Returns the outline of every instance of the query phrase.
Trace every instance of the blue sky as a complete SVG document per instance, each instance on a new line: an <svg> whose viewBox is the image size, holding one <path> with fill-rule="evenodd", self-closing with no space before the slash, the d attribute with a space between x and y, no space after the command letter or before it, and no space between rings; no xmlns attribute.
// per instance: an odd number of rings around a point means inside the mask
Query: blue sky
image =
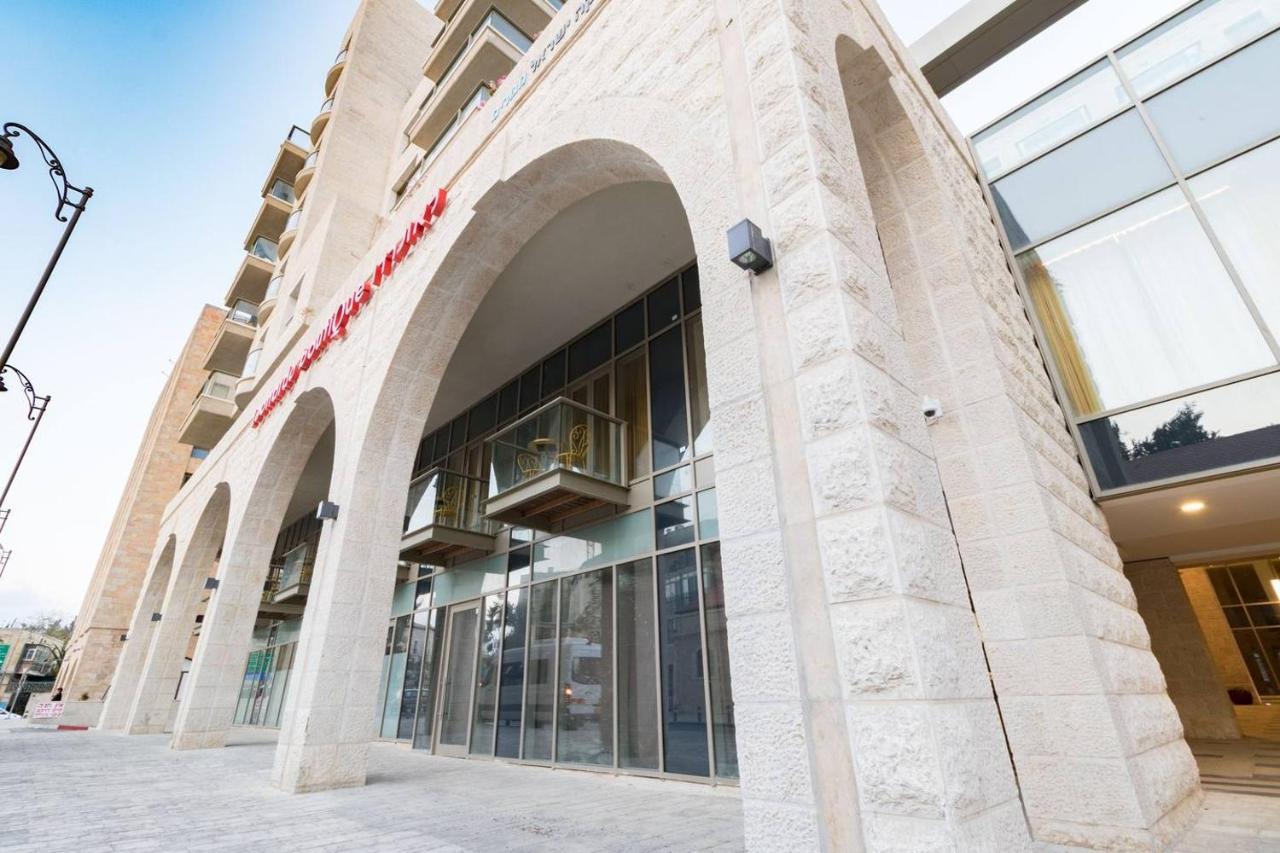
<svg viewBox="0 0 1280 853"><path fill-rule="evenodd" d="M50 610L72 615L79 608L152 406L203 302L220 303L242 256L242 241L260 202L260 187L280 142L293 122L306 126L322 101L324 75L358 3L352 0L6 0L0 52L5 59L0 120L25 122L52 143L73 182L94 186L95 195L12 361L31 376L37 390L54 398L8 502L14 513L0 541L15 552L0 586L0 623ZM971 131L1171 9L1183 0L1090 0L1081 10L945 100L962 130ZM0 174L0 336L8 334L63 227L52 218L55 195L30 143L18 141L23 168ZM913 41L960 6L963 0L880 0L905 41ZM27 431L25 400L15 391L0 397L0 476L5 476Z"/></svg>

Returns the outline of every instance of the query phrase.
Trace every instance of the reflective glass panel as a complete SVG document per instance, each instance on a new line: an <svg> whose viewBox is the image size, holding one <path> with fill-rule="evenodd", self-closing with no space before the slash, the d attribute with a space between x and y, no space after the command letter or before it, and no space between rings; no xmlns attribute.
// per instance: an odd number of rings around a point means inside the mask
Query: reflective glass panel
<svg viewBox="0 0 1280 853"><path fill-rule="evenodd" d="M1252 678L1257 692L1263 695L1280 695L1280 683L1273 671L1266 652L1252 629L1231 631Z"/></svg>
<svg viewBox="0 0 1280 853"><path fill-rule="evenodd" d="M1192 178L1189 183L1213 230L1273 334L1280 336L1280 253L1280 140L1261 147Z"/></svg>
<svg viewBox="0 0 1280 853"><path fill-rule="evenodd" d="M1013 249L1018 250L1113 207L1172 182L1173 177L1137 113L1132 111L1108 122L991 185L991 190Z"/></svg>
<svg viewBox="0 0 1280 853"><path fill-rule="evenodd" d="M686 550L657 557L660 612L660 657L662 669L662 710L664 745L664 769L670 773L703 776L709 775L706 704L696 562L694 549Z"/></svg>
<svg viewBox="0 0 1280 853"><path fill-rule="evenodd" d="M617 313L614 320L615 332L615 353L622 353L639 343L645 338L645 323L644 312L645 302L641 300Z"/></svg>
<svg viewBox="0 0 1280 853"><path fill-rule="evenodd" d="M645 559L617 566L617 646L618 662L617 685L618 731L618 761L620 768L659 769L658 744L658 702L654 573L652 559Z"/></svg>
<svg viewBox="0 0 1280 853"><path fill-rule="evenodd" d="M1260 629L1256 632L1260 646L1275 679L1280 680L1280 628ZM1274 679L1269 693L1273 695L1280 693L1280 687Z"/></svg>
<svg viewBox="0 0 1280 853"><path fill-rule="evenodd" d="M397 738L400 715L400 708L408 650L408 643L411 617L403 616L395 620L393 637L387 663L387 681L386 698L380 735L385 738Z"/></svg>
<svg viewBox="0 0 1280 853"><path fill-rule="evenodd" d="M1114 70L1107 61L1103 60L1088 68L973 137L973 144L982 168L989 177L1006 172L1128 106L1130 102Z"/></svg>
<svg viewBox="0 0 1280 853"><path fill-rule="evenodd" d="M656 547L659 550L691 543L695 539L693 498L686 497L657 505L654 511Z"/></svg>
<svg viewBox="0 0 1280 853"><path fill-rule="evenodd" d="M612 355L611 326L606 322L593 330L568 347L568 379L572 381L584 375L608 361Z"/></svg>
<svg viewBox="0 0 1280 853"><path fill-rule="evenodd" d="M1239 604L1240 600L1227 569L1210 569L1207 573L1220 603L1224 605L1232 605Z"/></svg>
<svg viewBox="0 0 1280 853"><path fill-rule="evenodd" d="M1280 23L1280 0L1209 0L1191 7L1118 51L1116 59L1140 96L1144 96L1212 61Z"/></svg>
<svg viewBox="0 0 1280 853"><path fill-rule="evenodd" d="M528 583L531 575L530 549L526 547L513 550L508 555L508 575L507 582L509 586L518 586Z"/></svg>
<svg viewBox="0 0 1280 853"><path fill-rule="evenodd" d="M1078 414L1116 407L1247 372L1274 363L1270 350L1180 190L1173 187L1018 257L1030 297L1056 359L1063 383Z"/></svg>
<svg viewBox="0 0 1280 853"><path fill-rule="evenodd" d="M542 367L542 397L546 398L555 395L563 389L565 384L566 354L564 350L560 350L543 362Z"/></svg>
<svg viewBox="0 0 1280 853"><path fill-rule="evenodd" d="M420 688L423 665L423 658L427 650L429 613L425 611L413 614L410 618L407 656L404 676L397 739L408 739L412 737L415 717L419 698L422 692Z"/></svg>
<svg viewBox="0 0 1280 853"><path fill-rule="evenodd" d="M647 375L645 354L643 349L634 355L617 363L617 398L615 412L626 425L626 446L630 455L629 476L633 478L644 476L650 472L650 458Z"/></svg>
<svg viewBox="0 0 1280 853"><path fill-rule="evenodd" d="M553 582L532 586L529 616L529 644L524 719L523 758L527 760L551 760L551 754L556 686L556 618L557 584Z"/></svg>
<svg viewBox="0 0 1280 853"><path fill-rule="evenodd" d="M480 606L468 606L450 611L448 625L448 648L443 681L438 739L440 745L458 748L466 746L470 723L470 712L475 672Z"/></svg>
<svg viewBox="0 0 1280 853"><path fill-rule="evenodd" d="M533 546L533 569L535 582L560 575L611 564L651 550L652 514L647 510L638 512L618 516L597 524L577 529L568 534L554 537Z"/></svg>
<svg viewBox="0 0 1280 853"><path fill-rule="evenodd" d="M686 340L688 352L688 361L690 409L693 433L693 452L695 456L705 455L713 450L713 435L707 386L707 373L702 322L700 314L686 323Z"/></svg>
<svg viewBox="0 0 1280 853"><path fill-rule="evenodd" d="M613 765L613 710L612 677L613 647L612 570L601 570L561 580L559 659L560 700L556 744L557 761L576 764Z"/></svg>
<svg viewBox="0 0 1280 853"><path fill-rule="evenodd" d="M444 613L444 609L436 609L429 612L427 622L428 630L419 683L419 694L413 738L413 748L430 749L432 738L438 665L443 638L443 631L439 629Z"/></svg>
<svg viewBox="0 0 1280 853"><path fill-rule="evenodd" d="M1280 456L1280 373L1270 375L1213 389L1196 394L1080 425L1081 434L1100 486L1106 489L1188 475Z"/></svg>
<svg viewBox="0 0 1280 853"><path fill-rule="evenodd" d="M649 330L654 333L677 321L680 316L680 286L678 278L672 278L650 293L647 298Z"/></svg>
<svg viewBox="0 0 1280 853"><path fill-rule="evenodd" d="M1280 133L1280 97L1264 93L1264 87L1280 78L1280 32L1250 46L1147 101L1147 108L1179 168L1189 173L1246 146Z"/></svg>
<svg viewBox="0 0 1280 853"><path fill-rule="evenodd" d="M663 498L676 494L680 494L691 490L693 486L693 466L685 465L654 477L654 497Z"/></svg>
<svg viewBox="0 0 1280 853"><path fill-rule="evenodd" d="M653 463L655 470L668 467L690 457L685 391L683 349L681 329L677 326L650 342L650 360L649 358L652 426Z"/></svg>
<svg viewBox="0 0 1280 853"><path fill-rule="evenodd" d="M718 507L715 488L697 493L697 503L700 537L704 539L716 538L719 534L718 525Z"/></svg>
<svg viewBox="0 0 1280 853"><path fill-rule="evenodd" d="M470 754L491 755L493 751L500 665L500 654L504 595L493 595L485 598L482 604L482 613L475 687L474 714L470 746Z"/></svg>
<svg viewBox="0 0 1280 853"><path fill-rule="evenodd" d="M681 276L684 305L684 310L687 315L701 307L700 290L700 284L698 268L694 266L685 271Z"/></svg>
<svg viewBox="0 0 1280 853"><path fill-rule="evenodd" d="M711 705L711 717L716 773L719 777L738 778L738 768L734 708L731 690L730 667L720 553L720 543L704 544L701 549L704 603L707 641L707 664Z"/></svg>
<svg viewBox="0 0 1280 853"><path fill-rule="evenodd" d="M529 589L513 589L506 594L506 607L504 618L499 696L498 701L496 746L495 753L498 757L518 758L520 747L520 730L523 702L523 696Z"/></svg>

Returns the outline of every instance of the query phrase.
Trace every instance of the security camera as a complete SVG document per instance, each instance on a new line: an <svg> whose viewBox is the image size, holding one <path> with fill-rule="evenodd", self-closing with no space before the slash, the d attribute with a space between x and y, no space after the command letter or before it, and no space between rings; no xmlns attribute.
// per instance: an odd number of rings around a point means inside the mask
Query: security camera
<svg viewBox="0 0 1280 853"><path fill-rule="evenodd" d="M942 406L939 400L925 396L922 401L922 412L926 420L931 421L941 417L943 413Z"/></svg>

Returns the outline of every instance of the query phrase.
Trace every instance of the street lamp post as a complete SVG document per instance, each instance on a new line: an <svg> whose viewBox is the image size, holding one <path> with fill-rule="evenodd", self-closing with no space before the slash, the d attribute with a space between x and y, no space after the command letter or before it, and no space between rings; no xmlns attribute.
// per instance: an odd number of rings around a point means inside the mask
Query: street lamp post
<svg viewBox="0 0 1280 853"><path fill-rule="evenodd" d="M58 195L58 203L54 217L67 225L17 325L0 355L0 368L6 366L11 355L80 217L93 193L93 188L81 188L69 183L59 159L44 140L24 125L11 122L3 125L3 133L0 137L0 170L14 170L20 165L11 141L25 133L37 147L48 168L49 174ZM69 207L74 212L68 217L64 211Z"/></svg>
<svg viewBox="0 0 1280 853"><path fill-rule="evenodd" d="M0 369L0 392L7 391L4 380L4 374L11 371L18 377L29 403L28 419L32 424L22 448L3 490L0 494L0 507L4 506L7 496L20 468L45 411L52 397L37 395L28 377L11 364L4 364Z"/></svg>

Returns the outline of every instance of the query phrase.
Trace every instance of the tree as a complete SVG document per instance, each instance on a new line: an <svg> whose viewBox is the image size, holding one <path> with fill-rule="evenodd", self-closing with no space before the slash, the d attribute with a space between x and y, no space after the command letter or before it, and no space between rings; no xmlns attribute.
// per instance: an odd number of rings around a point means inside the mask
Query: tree
<svg viewBox="0 0 1280 853"><path fill-rule="evenodd" d="M1154 429L1149 437L1132 442L1129 447L1129 459L1135 459L1175 448L1191 445L1216 438L1219 432L1207 430L1201 423L1204 413L1197 409L1190 401L1183 404L1169 420Z"/></svg>
<svg viewBox="0 0 1280 853"><path fill-rule="evenodd" d="M38 645L47 650L52 659L52 666L48 677L56 678L61 667L74 626L74 620L64 619L59 613L47 612L20 622L20 628L45 635Z"/></svg>

